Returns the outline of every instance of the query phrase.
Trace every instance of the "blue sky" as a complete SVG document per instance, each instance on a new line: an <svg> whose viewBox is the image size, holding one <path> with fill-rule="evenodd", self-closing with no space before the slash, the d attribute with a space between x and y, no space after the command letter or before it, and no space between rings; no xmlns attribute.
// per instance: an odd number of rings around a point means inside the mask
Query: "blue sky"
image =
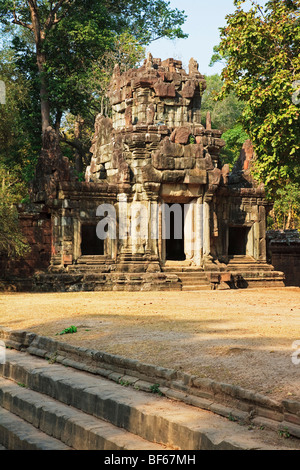
<svg viewBox="0 0 300 470"><path fill-rule="evenodd" d="M219 28L225 26L226 22L226 15L234 12L235 8L233 4L233 0L170 0L170 7L185 11L187 19L183 27L184 32L190 35L188 38L173 41L169 40L159 40L154 42L147 48L147 52L151 52L154 57L163 59L172 58L181 60L186 70L191 57L198 61L200 74L211 75L215 73L220 73L222 69L222 64L217 64L212 67L209 67L210 60L213 54L213 47L219 43L220 37L220 33ZM263 6L267 0L260 0L258 3ZM246 1L246 6L250 6L250 1Z"/></svg>

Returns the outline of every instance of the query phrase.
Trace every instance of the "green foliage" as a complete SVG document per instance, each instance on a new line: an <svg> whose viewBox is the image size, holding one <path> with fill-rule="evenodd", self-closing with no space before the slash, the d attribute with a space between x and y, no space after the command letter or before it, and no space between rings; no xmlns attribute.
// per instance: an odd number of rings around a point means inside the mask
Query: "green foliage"
<svg viewBox="0 0 300 470"><path fill-rule="evenodd" d="M164 395L163 394L160 389L159 386L159 384L153 384L155 385L151 385L150 388L151 392L155 394L158 394L160 396Z"/></svg>
<svg viewBox="0 0 300 470"><path fill-rule="evenodd" d="M0 218L1 222L0 227L0 254L9 256L9 258L17 258L24 255L30 250L26 240L22 234L19 226L18 215L16 204L20 199L20 193L22 192L22 188L17 179L11 175L4 169L0 167Z"/></svg>
<svg viewBox="0 0 300 470"><path fill-rule="evenodd" d="M232 90L239 99L245 102L241 120L244 129L253 143L257 156L254 175L256 179L263 182L270 195L274 195L279 187L285 187L287 181L294 185L299 182L300 139L299 106L292 98L295 92L294 83L300 79L300 58L299 54L300 44L299 10L300 0L288 1L274 0L267 2L264 10L254 0L249 11L244 11L242 7L245 1L234 0L237 10L232 14L227 16L227 25L221 29L221 41L216 52L228 61L222 73L224 83L219 98L225 98Z"/></svg>
<svg viewBox="0 0 300 470"><path fill-rule="evenodd" d="M14 111L14 119L19 118L18 124L10 127L21 134L22 139L12 134L11 146L15 146L14 153L11 147L2 151L14 161L30 160L34 167L41 145L41 127L45 128L49 122L58 132L66 115L73 116L75 121L79 115L84 121L84 130L77 136L72 128L63 129L63 153L75 162L88 158L89 143L86 138L87 133L92 134L95 115L101 112L109 114L106 92L114 65L118 63L122 71L137 64L144 56L145 51L143 46L160 37L186 37L181 28L185 20L184 13L176 9L170 9L169 2L162 0L120 0L61 0L57 2L29 0L0 0L0 39L9 38L4 50L11 50L15 70L26 86L26 93L20 94L24 99L11 104ZM33 173L28 161L24 168L28 173L27 181ZM80 165L76 170L79 175L83 172ZM35 14L38 18L38 22L32 21ZM44 115L39 109L44 106ZM17 159L15 153L19 154Z"/></svg>
<svg viewBox="0 0 300 470"><path fill-rule="evenodd" d="M26 384L25 384L21 382L17 382L17 385L22 388L27 388Z"/></svg>
<svg viewBox="0 0 300 470"><path fill-rule="evenodd" d="M226 145L221 152L221 159L223 164L228 163L231 168L239 156L242 147L248 136L239 122L240 119L245 106L244 102L238 99L235 92L230 92L222 101L218 100L218 97L221 92L223 84L222 76L216 74L209 76L205 76L207 87L203 95L201 109L203 118L202 119L203 126L205 123L205 117L208 110L210 112L212 121L212 128L219 129L223 132L222 139L225 139Z"/></svg>
<svg viewBox="0 0 300 470"><path fill-rule="evenodd" d="M287 427L282 428L284 429L280 429L279 428L278 433L279 436L284 438L287 439L291 437L290 434L290 433Z"/></svg>
<svg viewBox="0 0 300 470"><path fill-rule="evenodd" d="M63 330L59 333L55 334L58 335L73 334L77 332L77 328L76 326L73 326L69 327Z"/></svg>
<svg viewBox="0 0 300 470"><path fill-rule="evenodd" d="M43 72L47 85L47 92L53 124L58 113L69 111L74 115L84 116L96 96L86 87L94 62L104 67L107 53L112 51L117 62L122 62L122 56L127 55L127 63L137 61L136 50L160 37L187 37L180 29L185 20L183 12L169 7L169 3L163 0L141 0L133 1L125 0L118 2L114 0L62 0L56 3L45 0L40 2L28 1L0 0L0 23L8 28L9 34L13 36L13 46L20 56L25 72L30 78L35 87L37 106L39 102L40 78L37 73L36 54L41 52L43 63ZM37 40L30 11L32 4L39 18L39 41ZM24 27L27 32L28 45L24 44ZM13 23L19 26L11 28ZM35 70L31 67L35 63ZM119 42L122 47L118 47Z"/></svg>
<svg viewBox="0 0 300 470"><path fill-rule="evenodd" d="M41 141L39 129L39 113L35 113L31 104L31 95L32 89L30 84L26 77L19 68L17 64L17 58L13 50L6 48L0 51L0 80L4 80L6 87L6 103L0 106L0 164L21 181L28 183L32 178L38 155L40 149ZM25 197L24 186L23 195Z"/></svg>
<svg viewBox="0 0 300 470"><path fill-rule="evenodd" d="M225 147L223 148L221 153L221 157L223 164L229 164L231 170L240 153L244 142L249 138L243 129L242 124L236 124L235 126L228 130L223 133L222 138L226 143Z"/></svg>
<svg viewBox="0 0 300 470"><path fill-rule="evenodd" d="M98 113L110 115L110 110L108 100L106 96L115 65L118 64L121 73L131 68L133 68L145 58L145 49L129 32L125 31L113 39L110 49L106 50L101 56L95 58L89 62L85 71L85 77L84 81L79 82L78 86L81 92L85 93L89 98L88 107L87 105L80 115L88 118Z"/></svg>
<svg viewBox="0 0 300 470"><path fill-rule="evenodd" d="M211 114L212 124L213 128L219 129L224 132L234 127L241 115L245 106L244 102L240 100L234 92L229 93L222 101L218 100L218 96L222 89L223 81L220 75L216 74L209 76L205 76L207 87L203 95L201 108L203 119L203 124L205 124L205 117L208 110Z"/></svg>
<svg viewBox="0 0 300 470"><path fill-rule="evenodd" d="M285 187L280 188L276 191L274 204L273 209L270 215L269 221L269 229L282 230L300 229L300 184L293 184L289 182Z"/></svg>
<svg viewBox="0 0 300 470"><path fill-rule="evenodd" d="M127 387L131 385L132 384L128 381L125 381L121 379L119 380L119 384L125 387Z"/></svg>

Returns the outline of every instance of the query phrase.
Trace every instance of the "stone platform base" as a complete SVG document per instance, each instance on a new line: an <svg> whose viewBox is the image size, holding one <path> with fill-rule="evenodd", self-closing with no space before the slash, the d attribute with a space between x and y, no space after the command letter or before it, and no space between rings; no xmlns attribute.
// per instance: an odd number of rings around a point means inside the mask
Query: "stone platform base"
<svg viewBox="0 0 300 470"><path fill-rule="evenodd" d="M123 271L122 267L106 257L100 256L98 257L86 257L80 260L75 264L63 267L59 266L50 266L47 271L37 273L31 277L24 278L20 277L8 277L0 282L0 290L5 290L23 292L66 292L99 291L190 291L235 289L253 287L284 287L284 274L274 270L273 266L266 263L259 263L249 257L236 257L230 260L228 264L214 263L212 262L204 268L193 266L186 262L169 262L161 268L157 263L128 263L126 271ZM162 270L157 272L157 266Z"/></svg>

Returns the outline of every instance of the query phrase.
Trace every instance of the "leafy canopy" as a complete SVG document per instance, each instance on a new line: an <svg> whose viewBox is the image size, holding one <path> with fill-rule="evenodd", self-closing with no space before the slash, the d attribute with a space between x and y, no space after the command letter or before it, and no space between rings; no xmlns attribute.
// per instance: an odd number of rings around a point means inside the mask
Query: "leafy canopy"
<svg viewBox="0 0 300 470"><path fill-rule="evenodd" d="M201 107L202 117L202 124L205 125L206 113L209 111L211 115L212 124L213 128L220 129L223 133L222 138L226 144L222 150L220 156L223 164L228 163L232 169L234 163L238 158L243 145L248 138L248 136L239 121L245 106L245 103L239 99L233 91L229 93L222 101L218 100L218 96L222 89L223 81L220 75L214 74L215 75L205 76L207 87L203 95Z"/></svg>
<svg viewBox="0 0 300 470"><path fill-rule="evenodd" d="M241 121L245 131L253 142L257 157L255 168L255 177L263 182L271 194L288 182L295 184L299 183L300 141L300 124L299 120L300 106L299 100L295 100L297 82L300 78L300 0L269 0L263 8L253 1L249 12L243 9L244 0L234 0L236 11L226 17L227 25L221 29L221 41L215 52L227 62L221 74L224 82L220 96L221 100L233 90L237 97L246 102Z"/></svg>
<svg viewBox="0 0 300 470"><path fill-rule="evenodd" d="M59 0L55 1L43 0L0 0L0 25L3 31L13 36L12 43L25 74L30 77L33 83L43 80L44 89L41 97L48 102L50 113L50 121L54 124L58 114L68 111L75 115L83 113L93 100L93 96L87 93L84 86L91 64L99 60L109 51L114 50L117 37L125 33L131 36L131 42L136 48L162 37L173 38L178 37L182 38L186 37L181 28L186 18L183 12L170 8L169 2L162 0ZM43 73L37 74L37 63L42 63ZM40 99L41 90L37 89L36 100Z"/></svg>
<svg viewBox="0 0 300 470"><path fill-rule="evenodd" d="M170 8L169 2L162 0L59 0L55 1L43 0L0 0L0 79L4 80L10 90L7 105L1 107L0 126L0 139L5 139L5 144L0 151L0 161L5 160L6 167L16 166L14 162L26 169L26 180L29 180L41 146L42 98L46 104L46 119L58 132L65 127L66 116L83 119L87 128L93 128L94 116L100 111L107 110L106 90L114 64L119 63L121 69L134 66L144 57L144 45L163 36L170 38L186 37L181 28L185 20L184 12ZM83 154L88 153L89 142L80 142L67 136L65 140ZM72 151L63 144L68 156L72 159ZM42 63L42 73L38 67L38 62ZM75 131L67 127L71 134Z"/></svg>

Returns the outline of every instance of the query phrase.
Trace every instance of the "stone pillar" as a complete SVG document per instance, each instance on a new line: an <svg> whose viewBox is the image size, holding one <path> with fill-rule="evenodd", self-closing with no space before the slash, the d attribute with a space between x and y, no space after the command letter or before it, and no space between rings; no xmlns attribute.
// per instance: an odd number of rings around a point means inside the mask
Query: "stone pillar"
<svg viewBox="0 0 300 470"><path fill-rule="evenodd" d="M266 262L267 258L266 241L266 211L265 206L261 205L260 207L259 205L259 248L258 246L259 252L259 260L262 261Z"/></svg>
<svg viewBox="0 0 300 470"><path fill-rule="evenodd" d="M162 217L163 219L162 208L163 202L159 202L158 225L158 245L160 261L164 264L166 261L166 246L165 241L163 238L163 222Z"/></svg>
<svg viewBox="0 0 300 470"><path fill-rule="evenodd" d="M148 205L149 215L149 234L148 247L151 253L158 258L160 253L159 244L159 238L160 234L159 225L159 220L160 216L159 211L159 205L157 200L149 201L149 207Z"/></svg>
<svg viewBox="0 0 300 470"><path fill-rule="evenodd" d="M129 222L128 218L129 212L127 195L122 193L118 195L118 201L116 205L116 209L118 224L117 223L118 242L117 244L119 253L123 253L123 251L128 249L128 222Z"/></svg>
<svg viewBox="0 0 300 470"><path fill-rule="evenodd" d="M210 205L209 203L205 201L204 203L203 212L203 254L204 258L210 256L211 249L210 242Z"/></svg>
<svg viewBox="0 0 300 470"><path fill-rule="evenodd" d="M184 234L183 232L184 240L184 249L186 257L186 260L191 260L194 258L195 240L195 231L194 216L195 218L194 209L195 204L192 202L184 205L184 211L183 215L184 219Z"/></svg>
<svg viewBox="0 0 300 470"><path fill-rule="evenodd" d="M204 207L203 203L202 198L198 198L196 203L194 205L194 226L195 230L194 249L194 256L193 260L196 266L201 266L203 258L204 236Z"/></svg>

